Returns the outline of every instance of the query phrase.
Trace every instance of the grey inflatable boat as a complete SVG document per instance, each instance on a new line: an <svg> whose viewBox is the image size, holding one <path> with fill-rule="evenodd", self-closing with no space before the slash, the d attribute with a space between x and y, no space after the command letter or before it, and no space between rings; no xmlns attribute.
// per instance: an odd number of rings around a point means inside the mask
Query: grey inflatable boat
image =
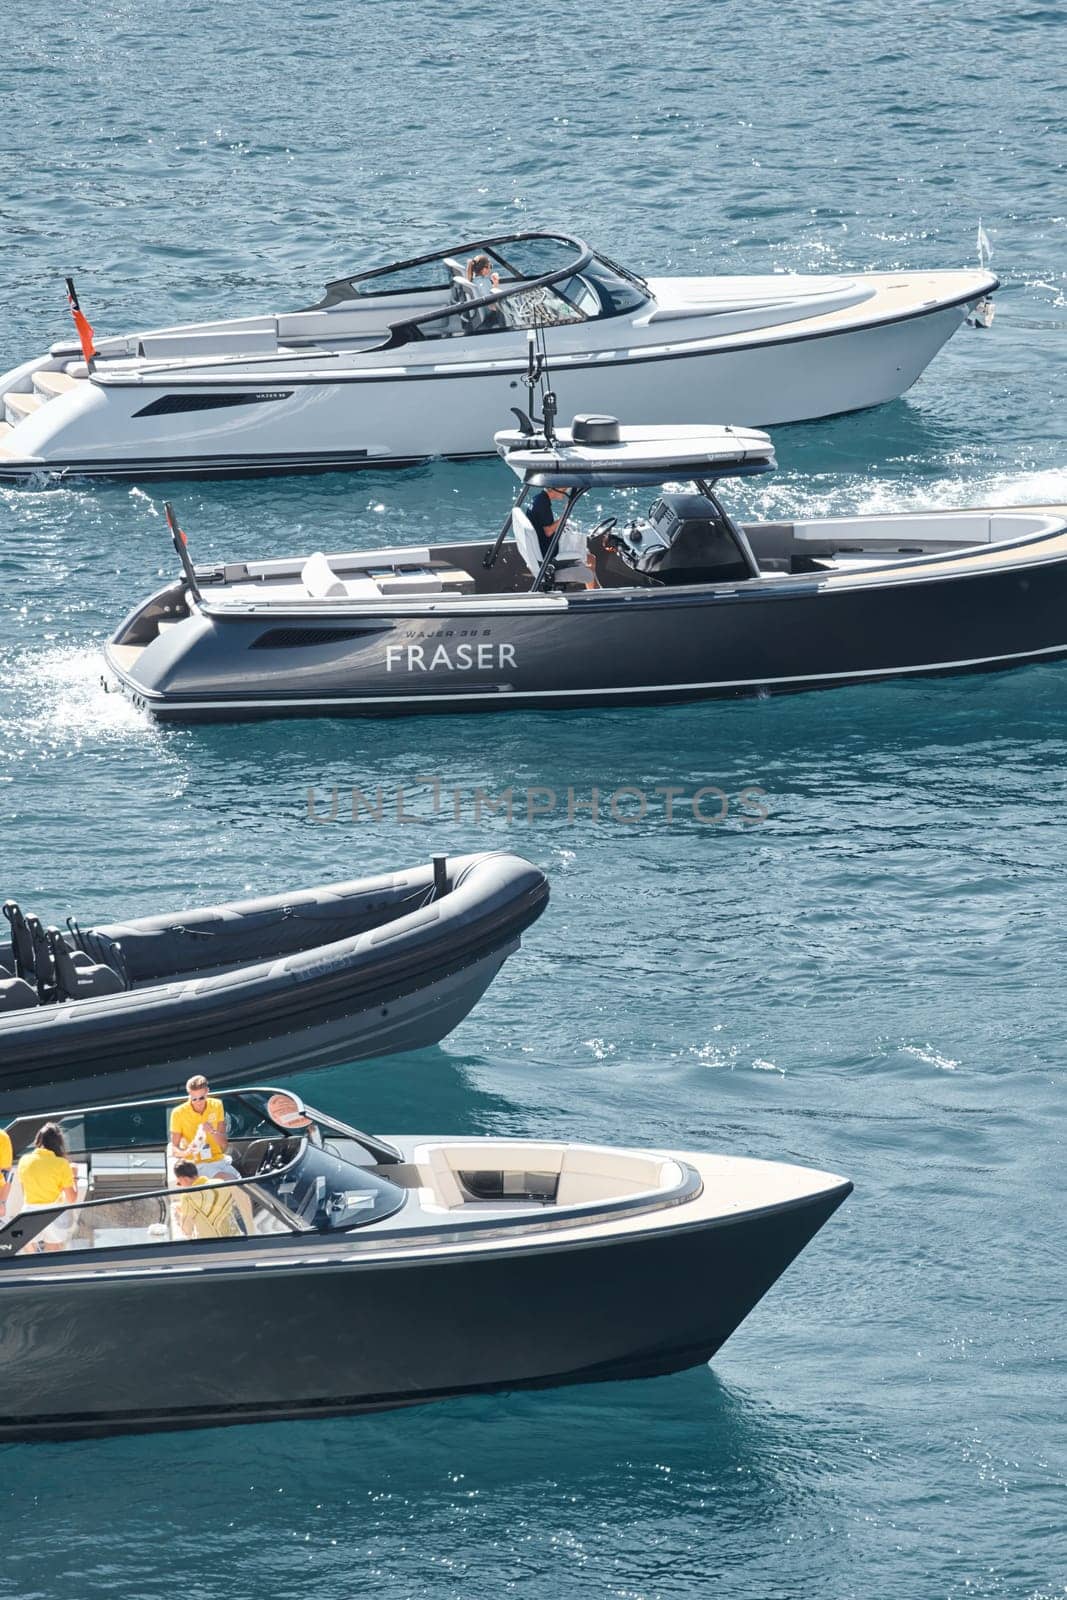
<svg viewBox="0 0 1067 1600"><path fill-rule="evenodd" d="M49 1111L69 1103L72 1086L116 1100L171 1089L199 1070L219 1086L261 1080L266 1072L325 1067L437 1043L466 1016L547 902L548 884L543 872L517 856L495 852L447 858L390 875L84 929L71 917L65 931L45 926L12 900L2 906L11 937L0 945L0 1112Z"/></svg>

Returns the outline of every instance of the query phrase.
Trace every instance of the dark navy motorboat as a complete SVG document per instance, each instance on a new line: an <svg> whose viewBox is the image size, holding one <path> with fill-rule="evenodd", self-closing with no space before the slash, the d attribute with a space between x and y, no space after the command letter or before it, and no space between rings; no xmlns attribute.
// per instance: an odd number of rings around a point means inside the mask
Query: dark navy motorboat
<svg viewBox="0 0 1067 1600"><path fill-rule="evenodd" d="M474 1393L659 1375L706 1363L845 1198L852 1186L845 1178L776 1162L657 1149L622 1149L540 1139L366 1135L278 1090L245 1088L225 1096L229 1177L193 1184L171 1165L166 1136L172 1099L66 1109L58 1120L69 1151L76 1202L26 1210L17 1176L0 1227L0 1304L4 1337L0 1374L0 1439L47 1439L366 1412ZM16 1160L30 1150L44 1117L21 1117L8 1128ZM189 1379L189 1350L195 1349L196 1382Z"/></svg>
<svg viewBox="0 0 1067 1600"><path fill-rule="evenodd" d="M49 1110L89 1091L118 1098L170 1089L196 1071L220 1085L254 1081L268 1068L289 1071L349 1062L437 1043L467 1015L548 901L546 876L525 860L502 852L446 858L394 874L100 926L45 927L13 901L3 903L11 938L0 944L0 1111Z"/></svg>
<svg viewBox="0 0 1067 1600"><path fill-rule="evenodd" d="M775 456L766 433L726 427L621 427L610 418L579 418L560 431L522 415L520 428L496 435L497 448L523 485L498 539L195 567L175 525L184 574L134 609L106 647L106 662L124 690L157 720L206 721L278 716L597 707L826 687L888 678L997 668L1067 656L1067 506L999 507L740 524L718 496L720 480L772 470ZM567 492L553 533L539 537L536 494L553 487ZM598 496L595 527L579 533L574 508L589 493ZM644 515L633 515L635 490L656 490ZM619 516L604 513L616 494Z"/></svg>

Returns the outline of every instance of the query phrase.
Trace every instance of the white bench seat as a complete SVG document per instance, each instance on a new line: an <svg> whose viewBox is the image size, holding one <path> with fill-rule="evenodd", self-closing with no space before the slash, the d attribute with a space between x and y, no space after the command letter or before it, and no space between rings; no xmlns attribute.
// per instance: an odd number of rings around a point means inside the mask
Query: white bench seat
<svg viewBox="0 0 1067 1600"><path fill-rule="evenodd" d="M501 1201L473 1202L466 1197L457 1174L467 1170L558 1174L556 1206L602 1203L639 1194L669 1191L681 1183L682 1171L673 1159L591 1147L485 1143L481 1145L422 1146L413 1153L413 1159L430 1181L419 1190L420 1202L427 1209L453 1209L474 1203L492 1207L512 1204L506 1195ZM530 1202L538 1210L544 1209L540 1202Z"/></svg>

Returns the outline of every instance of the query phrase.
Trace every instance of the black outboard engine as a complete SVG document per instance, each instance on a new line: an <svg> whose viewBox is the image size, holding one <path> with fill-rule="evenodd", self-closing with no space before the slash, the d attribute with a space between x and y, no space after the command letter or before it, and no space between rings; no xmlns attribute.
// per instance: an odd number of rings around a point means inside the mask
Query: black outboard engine
<svg viewBox="0 0 1067 1600"><path fill-rule="evenodd" d="M665 493L652 505L647 524L628 529L622 539L629 564L657 581L669 585L739 581L752 577L748 563L716 505L704 495L696 493Z"/></svg>

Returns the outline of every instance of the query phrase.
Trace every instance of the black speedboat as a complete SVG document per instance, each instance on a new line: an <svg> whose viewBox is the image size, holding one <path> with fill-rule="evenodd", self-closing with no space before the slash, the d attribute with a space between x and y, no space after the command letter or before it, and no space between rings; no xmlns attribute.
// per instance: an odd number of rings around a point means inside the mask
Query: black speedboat
<svg viewBox="0 0 1067 1600"><path fill-rule="evenodd" d="M719 480L773 469L772 443L764 433L725 427L621 427L610 418L576 418L571 428L537 434L526 417L521 428L496 435L498 448L523 485L497 541L382 549L195 568L180 530L173 530L185 573L135 608L106 647L106 661L122 688L157 720L203 721L298 715L596 707L825 687L904 676L997 668L1067 656L1067 505L970 509L738 524L718 497ZM622 491L620 511L649 486L659 488L647 512L622 525L610 514L579 535L573 510L584 495ZM526 510L533 493L552 486L567 490L565 509L545 549Z"/></svg>
<svg viewBox="0 0 1067 1600"><path fill-rule="evenodd" d="M271 1089L243 1089L225 1096L230 1155L241 1177L211 1189L211 1237L193 1192L170 1175L165 1148L170 1100L67 1109L60 1120L75 1171L77 1204L24 1212L16 1180L0 1236L0 1293L5 1339L0 1371L0 1439L41 1439L299 1418L382 1409L480 1392L658 1375L705 1363L851 1191L846 1179L781 1163L675 1151L618 1149L543 1140L368 1136ZM43 1118L33 1115L9 1126L16 1158L30 1147ZM33 1253L46 1228L66 1242L61 1250ZM196 1382L189 1379L190 1339L195 1345Z"/></svg>
<svg viewBox="0 0 1067 1600"><path fill-rule="evenodd" d="M548 901L548 882L540 870L513 854L489 853L449 858L394 874L89 928L69 918L67 931L45 927L11 900L3 905L12 937L0 946L0 1109L48 1111L89 1090L116 1098L168 1090L196 1071L222 1085L256 1080L266 1068L290 1071L351 1062L440 1041L467 1015Z"/></svg>

